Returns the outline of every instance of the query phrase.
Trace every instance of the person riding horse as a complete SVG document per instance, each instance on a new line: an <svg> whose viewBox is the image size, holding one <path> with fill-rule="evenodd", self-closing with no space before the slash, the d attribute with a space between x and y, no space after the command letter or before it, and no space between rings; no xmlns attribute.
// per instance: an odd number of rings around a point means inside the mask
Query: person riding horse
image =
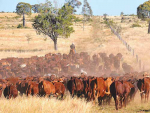
<svg viewBox="0 0 150 113"><path fill-rule="evenodd" d="M75 53L76 53L75 46L73 42L71 46L70 44L70 50L69 57L70 55L70 60L73 61Z"/></svg>
<svg viewBox="0 0 150 113"><path fill-rule="evenodd" d="M72 45L70 45L71 50L74 50L76 54L75 46L73 42Z"/></svg>

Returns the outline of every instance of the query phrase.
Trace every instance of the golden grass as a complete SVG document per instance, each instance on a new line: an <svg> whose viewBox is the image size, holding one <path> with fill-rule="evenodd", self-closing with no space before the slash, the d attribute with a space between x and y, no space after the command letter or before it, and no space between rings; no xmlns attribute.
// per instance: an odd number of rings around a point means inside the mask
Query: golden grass
<svg viewBox="0 0 150 113"><path fill-rule="evenodd" d="M67 96L65 100L58 100L54 98L50 98L38 97L24 97L26 96L20 97L20 96L15 99L12 99L8 100L4 98L1 98L0 101L1 105L0 108L0 112L5 113L89 113L91 111L92 107L92 103L88 103L83 99L79 99L75 98L73 99L69 96Z"/></svg>
<svg viewBox="0 0 150 113"><path fill-rule="evenodd" d="M33 56L37 55L39 56L43 56L48 53L69 53L70 47L73 41L74 42L76 46L76 51L79 53L83 51L87 52L91 55L96 54L102 52L106 52L108 55L112 53L115 54L119 53L119 52L123 54L123 59L121 63L126 62L136 68L134 69L139 71L139 67L135 59L132 55L120 41L111 31L109 28L103 27L106 25L102 23L104 18L100 17L95 17L96 19L96 26L93 26L93 23L86 23L84 32L82 27L82 23L78 23L73 25L75 32L67 39L63 38L59 38L58 41L58 51L54 51L54 44L48 36L46 41L45 36L41 35L37 35L35 31L32 27L32 23L30 20L36 16L38 14L33 14L30 16L26 16L26 25L31 28L29 29L20 29L8 27L7 29L7 26L16 26L21 23L22 15L21 17L16 19L12 19L12 18L17 16L17 14L13 13L0 13L0 17L3 18L0 22L0 28L2 27L4 29L0 29L0 59L2 58L13 57L20 57L24 58ZM150 57L149 47L150 40L149 36L150 37L147 33L148 28L147 26L147 22L140 21L137 17L125 17L127 18L131 18L132 22L125 22L121 23L121 17L119 16L109 16L108 18L112 20L118 25L122 27L122 30L120 34L124 40L126 40L131 46L131 47L135 49L136 54L138 54L140 59L142 60L142 65L146 65L145 66L146 69L150 69L149 68L148 64L150 63L149 57ZM136 22L137 22L143 27L135 28L131 28L132 24ZM29 41L29 45L27 39L26 35L30 35L31 40ZM78 16L82 18L82 15L78 15ZM20 53L21 50L26 51ZM10 50L9 52L6 50ZM38 51L33 51L36 50Z"/></svg>
<svg viewBox="0 0 150 113"><path fill-rule="evenodd" d="M98 112L103 113L117 113L115 112L124 113L137 113L137 112L141 113L146 112L150 112L150 108L149 106L150 102L146 103L141 103L140 98L139 91L136 95L135 100L128 104L126 108L119 109L117 112L115 109L114 101L113 98L110 105L101 105L103 106L94 105L93 102L86 102L86 100L84 99L79 98L75 97L73 98L69 96L71 95L67 95L64 100L60 100L53 98L35 97L29 96L31 97L22 96L24 97L19 96L15 99L12 99L8 100L3 97L0 98L0 112L5 113L94 113Z"/></svg>

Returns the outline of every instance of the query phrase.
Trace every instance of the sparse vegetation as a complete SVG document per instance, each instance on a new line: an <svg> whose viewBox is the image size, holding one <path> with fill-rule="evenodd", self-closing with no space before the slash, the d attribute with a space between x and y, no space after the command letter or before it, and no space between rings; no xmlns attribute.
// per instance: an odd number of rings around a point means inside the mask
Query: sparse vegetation
<svg viewBox="0 0 150 113"><path fill-rule="evenodd" d="M17 28L23 28L23 25L22 24L18 24Z"/></svg>
<svg viewBox="0 0 150 113"><path fill-rule="evenodd" d="M27 34L26 37L29 45L30 40L32 39L30 34Z"/></svg>
<svg viewBox="0 0 150 113"><path fill-rule="evenodd" d="M131 28L132 26L132 28L137 27L141 27L141 25L137 23L133 23L135 24L132 24Z"/></svg>

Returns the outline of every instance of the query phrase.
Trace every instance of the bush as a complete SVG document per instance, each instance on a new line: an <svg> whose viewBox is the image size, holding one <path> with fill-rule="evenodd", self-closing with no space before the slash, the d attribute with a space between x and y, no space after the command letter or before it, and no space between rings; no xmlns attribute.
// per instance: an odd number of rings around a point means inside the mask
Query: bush
<svg viewBox="0 0 150 113"><path fill-rule="evenodd" d="M142 26L137 23L136 23L132 25L132 29L134 27L140 27Z"/></svg>
<svg viewBox="0 0 150 113"><path fill-rule="evenodd" d="M19 28L23 28L23 26L24 25L20 24L16 27Z"/></svg>
<svg viewBox="0 0 150 113"><path fill-rule="evenodd" d="M22 16L15 16L14 19L17 19L21 17Z"/></svg>
<svg viewBox="0 0 150 113"><path fill-rule="evenodd" d="M83 20L81 19L78 17L77 17L73 20L76 22L81 22Z"/></svg>

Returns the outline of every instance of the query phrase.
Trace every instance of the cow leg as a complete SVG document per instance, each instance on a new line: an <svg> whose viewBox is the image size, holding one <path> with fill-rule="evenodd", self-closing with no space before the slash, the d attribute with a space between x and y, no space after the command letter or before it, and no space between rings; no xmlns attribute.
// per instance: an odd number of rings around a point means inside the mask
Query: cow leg
<svg viewBox="0 0 150 113"><path fill-rule="evenodd" d="M73 89L71 93L72 97L74 97L74 91Z"/></svg>
<svg viewBox="0 0 150 113"><path fill-rule="evenodd" d="M148 102L149 96L149 92L148 90L147 98L147 102Z"/></svg>
<svg viewBox="0 0 150 113"><path fill-rule="evenodd" d="M123 106L126 107L126 102L127 100L126 95L123 99ZM122 99L121 98L121 100L122 100ZM122 106L122 105L121 104L121 106Z"/></svg>
<svg viewBox="0 0 150 113"><path fill-rule="evenodd" d="M115 96L117 97L114 97L116 110L118 110L118 95Z"/></svg>
<svg viewBox="0 0 150 113"><path fill-rule="evenodd" d="M94 105L95 103L95 90L93 90L93 94L92 94Z"/></svg>
<svg viewBox="0 0 150 113"><path fill-rule="evenodd" d="M120 109L121 109L123 105L122 106L123 100L123 98L121 97L117 100L119 100L118 104L120 101Z"/></svg>
<svg viewBox="0 0 150 113"><path fill-rule="evenodd" d="M109 96L107 102L109 106L111 101L111 96Z"/></svg>
<svg viewBox="0 0 150 113"><path fill-rule="evenodd" d="M99 105L102 105L102 97L98 97L98 101Z"/></svg>
<svg viewBox="0 0 150 113"><path fill-rule="evenodd" d="M146 91L145 94L145 102L148 102L149 95L149 91Z"/></svg>
<svg viewBox="0 0 150 113"><path fill-rule="evenodd" d="M143 104L144 93L141 93L141 101Z"/></svg>
<svg viewBox="0 0 150 113"><path fill-rule="evenodd" d="M13 95L9 95L8 99L11 99L11 96Z"/></svg>
<svg viewBox="0 0 150 113"><path fill-rule="evenodd" d="M63 94L61 94L61 99L63 99Z"/></svg>

